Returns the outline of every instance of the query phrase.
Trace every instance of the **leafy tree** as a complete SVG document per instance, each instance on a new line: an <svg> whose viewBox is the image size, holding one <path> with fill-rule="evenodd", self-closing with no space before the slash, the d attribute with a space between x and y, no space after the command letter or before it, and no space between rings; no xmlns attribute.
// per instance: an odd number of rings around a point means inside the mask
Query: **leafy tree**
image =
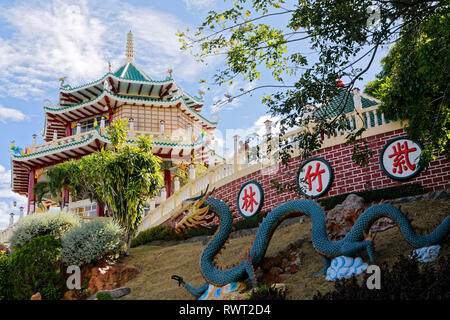
<svg viewBox="0 0 450 320"><path fill-rule="evenodd" d="M127 144L127 127L128 121L117 118L107 130L111 141L112 148L104 148L78 160L72 160L58 165L53 169L63 171L70 179L66 186L75 198L83 198L88 196L91 200L95 200L98 205L106 205L111 215L126 231L127 255L129 255L131 241L141 221L143 216L146 199L156 194L163 185L163 180L160 168L160 159L151 153L151 141L149 137L138 136L134 144Z"/></svg>
<svg viewBox="0 0 450 320"><path fill-rule="evenodd" d="M64 207L65 203L62 194L62 190L67 187L70 183L71 178L67 171L62 167L56 167L46 170L46 175L49 180L37 182L33 187L33 191L36 197L36 201L38 204L42 203L42 199L45 197L48 197L61 204L61 207Z"/></svg>
<svg viewBox="0 0 450 320"><path fill-rule="evenodd" d="M308 127L309 129L295 136L301 156L306 158L321 145L318 135L322 132L348 129L347 142L355 144L365 129L353 130L349 125L343 111L347 101L351 98L349 91L371 66L380 48L401 41L425 41L421 31L437 33L442 30L434 24L449 13L448 1L398 0L329 0L325 1L301 0L290 2L279 0L234 0L229 8L220 12L211 11L200 26L193 31L178 32L183 49L189 51L201 61L205 61L212 56L222 56L226 60L214 76L213 85L231 84L238 78L260 82L250 90L241 89L241 94L227 97L216 105L216 109L238 97L260 89L269 90L270 94L263 97L262 102L267 105L271 114L281 116L280 129L282 135L291 127ZM428 78L429 84L420 91L428 90L424 97L433 97L427 103L448 105L447 89L439 96L448 82L448 38L441 36L444 41L440 46L437 41L427 45L427 49L416 53L422 57L407 66L407 70L413 73L412 80L419 77L416 71L422 68L421 64L429 50L437 50L432 57L442 52L443 65L426 64L434 69ZM386 92L381 96L386 98L385 112L390 116L398 113L401 118L415 113L415 105L403 104L411 100L403 95L410 93L411 81L403 82L399 80L396 87L385 81ZM310 106L322 104L326 106L337 97L340 103L331 114L326 112L319 117ZM284 162L288 162L293 146L292 141L281 143L280 156ZM430 142L434 139L438 146L443 146L448 136L432 135L433 130L427 130L425 142ZM363 154L352 157L362 163L366 162L364 155L371 156L366 147L353 150ZM387 97L396 98L400 93L403 97L392 107ZM345 91L336 86L340 76L344 81ZM441 73L439 77L431 78L433 73ZM398 112L400 107L412 112ZM263 71L271 73L268 80ZM400 55L408 54L407 50L400 51ZM413 119L409 126L416 125ZM420 73L426 72L426 66Z"/></svg>
<svg viewBox="0 0 450 320"><path fill-rule="evenodd" d="M112 215L127 232L127 254L128 256L132 239L143 217L145 203L147 198L153 196L163 186L163 180L160 168L160 159L151 153L151 142L150 138L142 136L138 136L136 145L126 144L126 120L117 119L108 130L111 137L123 136L118 140L113 139L115 151L107 150L103 149L96 154L98 158L99 168L102 178L101 188L105 203L112 212Z"/></svg>
<svg viewBox="0 0 450 320"><path fill-rule="evenodd" d="M383 69L381 73L377 75L377 80L369 83L365 89L367 93L372 95L384 102L380 109L389 119L397 115L401 119L409 120L406 127L409 136L414 139L425 142L424 159L428 162L436 157L432 152L438 152L450 159L450 152L447 146L450 135L450 97L448 93L450 80L450 12L437 14L427 19L415 28L411 26L402 32L402 36L382 61Z"/></svg>

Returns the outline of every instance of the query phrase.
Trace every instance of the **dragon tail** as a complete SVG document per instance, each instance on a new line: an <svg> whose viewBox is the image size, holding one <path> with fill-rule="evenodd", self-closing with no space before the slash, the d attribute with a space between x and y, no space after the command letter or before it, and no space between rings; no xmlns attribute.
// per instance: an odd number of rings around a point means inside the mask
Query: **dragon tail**
<svg viewBox="0 0 450 320"><path fill-rule="evenodd" d="M403 212L394 206L386 204L377 204L367 209L356 221L352 229L346 237L349 240L354 241L358 241L363 237L363 233L368 230L375 221L382 217L386 217L392 220L396 223L406 240L413 246L418 248L433 245L441 242L450 231L450 217L447 217L434 231L427 235L418 235L414 230L410 222Z"/></svg>

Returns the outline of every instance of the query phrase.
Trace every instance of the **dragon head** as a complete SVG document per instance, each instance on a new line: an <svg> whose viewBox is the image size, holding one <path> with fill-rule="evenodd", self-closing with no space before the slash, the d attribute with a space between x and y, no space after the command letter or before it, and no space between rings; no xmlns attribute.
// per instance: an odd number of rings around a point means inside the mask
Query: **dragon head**
<svg viewBox="0 0 450 320"><path fill-rule="evenodd" d="M208 193L209 184L205 191L200 194L200 196L184 200L182 204L188 204L188 214L181 220L176 224L175 229L176 233L183 234L187 228L199 228L203 225L212 221L214 214L209 214L209 205L205 205L205 202L208 197L212 195L215 189Z"/></svg>

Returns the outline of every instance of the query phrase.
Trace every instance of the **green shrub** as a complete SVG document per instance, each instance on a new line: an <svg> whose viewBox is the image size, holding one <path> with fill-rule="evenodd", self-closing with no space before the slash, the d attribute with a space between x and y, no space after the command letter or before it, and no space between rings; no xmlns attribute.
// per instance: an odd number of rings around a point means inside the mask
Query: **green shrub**
<svg viewBox="0 0 450 320"><path fill-rule="evenodd" d="M113 300L112 296L109 293L105 292L101 292L99 293L98 293L96 297L98 301L99 300Z"/></svg>
<svg viewBox="0 0 450 320"><path fill-rule="evenodd" d="M403 197L419 195L424 193L423 187L417 183L402 185L380 189L356 192L347 193L323 199L318 199L318 202L327 210L331 210L337 205L342 203L346 198L350 194L355 194L363 198L366 203L377 202L381 200L388 200Z"/></svg>
<svg viewBox="0 0 450 320"><path fill-rule="evenodd" d="M10 295L9 291L10 285L9 283L10 279L8 272L9 268L10 257L6 255L2 256L0 256L0 300L7 300Z"/></svg>
<svg viewBox="0 0 450 320"><path fill-rule="evenodd" d="M48 212L41 213L36 213L25 217L20 220L14 230L10 240L11 248L20 247L37 237L50 234L54 236L56 239L60 239L73 227L80 225L80 218L73 213L62 211L58 213Z"/></svg>
<svg viewBox="0 0 450 320"><path fill-rule="evenodd" d="M9 279L7 283L9 290L5 299L14 300L29 300L32 295L39 292L44 300L51 300L60 299L63 295L65 284L58 265L61 247L61 241L50 235L45 235L33 239L11 253L7 267L7 275Z"/></svg>
<svg viewBox="0 0 450 320"><path fill-rule="evenodd" d="M262 285L253 289L248 299L249 300L286 300L286 290L279 289L275 288L275 285L267 286L269 285Z"/></svg>
<svg viewBox="0 0 450 320"><path fill-rule="evenodd" d="M95 219L76 227L72 228L62 240L61 260L68 265L77 265L81 267L83 264L93 263L106 258L119 252L123 244L123 240L124 230L118 223L110 219Z"/></svg>
<svg viewBox="0 0 450 320"><path fill-rule="evenodd" d="M386 262L380 265L381 278L380 289L368 289L366 283L371 274L367 273L364 277L363 281L359 281L355 276L348 279L343 279L335 281L335 289L322 295L319 291L313 298L315 300L450 300L450 255L441 258L436 262L424 264L420 263L415 259L411 259L408 257L400 256L390 270Z"/></svg>
<svg viewBox="0 0 450 320"><path fill-rule="evenodd" d="M155 240L168 240L166 241L175 240L180 240L184 238L175 232L173 228L166 226L155 226L157 227L150 228L140 232L136 237L132 240L131 247L134 247L148 243Z"/></svg>

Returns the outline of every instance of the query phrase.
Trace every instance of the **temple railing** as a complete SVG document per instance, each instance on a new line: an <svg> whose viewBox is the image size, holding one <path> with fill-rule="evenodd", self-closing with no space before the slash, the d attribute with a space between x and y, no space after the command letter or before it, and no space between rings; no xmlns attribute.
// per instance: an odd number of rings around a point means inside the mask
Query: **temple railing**
<svg viewBox="0 0 450 320"><path fill-rule="evenodd" d="M129 129L128 132L128 139L133 140L137 138L140 135L148 137L152 137L153 142L165 143L188 144L192 143L190 139L186 134L175 132L163 132L143 131L139 130ZM66 137L55 139L51 141L39 144L33 144L29 147L31 154L39 152L43 152L47 150L72 144L87 139L97 130L93 129L88 131L80 133Z"/></svg>
<svg viewBox="0 0 450 320"><path fill-rule="evenodd" d="M50 149L67 145L88 139L92 134L95 130L90 130L92 131L89 131L70 136L53 140L51 141L40 144L33 144L30 149L31 153L42 152L43 152Z"/></svg>

